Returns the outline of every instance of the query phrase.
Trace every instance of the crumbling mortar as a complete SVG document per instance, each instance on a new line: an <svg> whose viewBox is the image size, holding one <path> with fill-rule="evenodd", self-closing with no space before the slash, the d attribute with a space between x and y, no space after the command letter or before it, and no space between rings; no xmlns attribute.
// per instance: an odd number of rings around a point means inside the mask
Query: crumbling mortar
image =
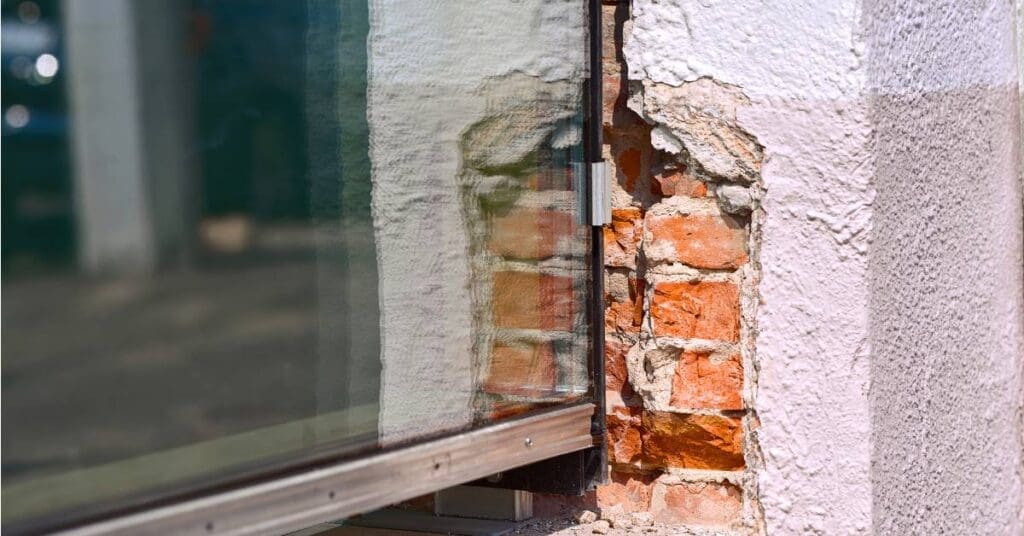
<svg viewBox="0 0 1024 536"><path fill-rule="evenodd" d="M646 410L708 415L743 415L745 469L732 479L744 492L742 524L755 534L764 534L764 516L758 497L757 473L764 461L757 440L758 419L754 405L759 367L756 357L756 313L759 300L757 286L760 276L760 245L763 211L760 205L763 194L759 159L742 186L735 185L735 177L714 176L685 149L685 144L680 142L676 151L681 162L698 177L709 178L710 199L671 197L657 200L645 207L647 213L656 215L678 213L719 214L723 212L746 217L748 262L737 270L716 270L696 269L680 263L663 263L651 265L645 255L648 237L644 228L637 249L637 273L643 273L648 283L643 298L643 318L639 338L627 355L629 381L633 389L641 398ZM729 281L737 284L740 290L740 342L731 344L712 341L677 339L655 336L650 308L656 284L670 281ZM668 404L675 364L669 361L650 363L652 349L670 349L679 351L694 350L728 351L738 349L743 360L744 380L742 396L746 410L739 412L675 407ZM641 114L652 126L652 144L663 151L672 147L664 125L659 125L646 114ZM677 474L683 481L694 474L661 468L667 474ZM754 140L758 152L764 148ZM633 92L629 102L636 104Z"/></svg>
<svg viewBox="0 0 1024 536"><path fill-rule="evenodd" d="M743 514L736 526L709 531L716 534L764 534L763 514L758 498L757 473L763 462L757 439L756 391L759 367L756 357L756 311L759 299L757 287L761 272L760 251L763 185L760 174L764 148L750 133L737 126L734 109L748 102L742 88L707 78L681 92L697 89L711 91L712 102L719 95L735 96L735 101L716 108L692 111L690 101L683 101L685 109L714 124L706 138L699 138L702 132L681 133L673 130L672 109L648 110L644 107L645 92L664 90L650 81L628 81L627 106L651 127L631 130L629 122L624 120L625 131L614 130L630 110L615 109L611 126L607 125L604 155L613 161L628 148L641 147L642 169L659 172L678 166L689 176L707 185L707 196L695 198L682 195L652 196L653 174L643 174L630 185L620 168L613 193L613 207L636 207L642 210L636 233L640 233L635 259L635 269L605 268L611 294L619 302L630 299L629 278L646 281L641 297L642 316L638 334L612 333L608 338L631 345L627 355L628 382L640 400L642 410L741 417L744 434L745 468L741 471L717 471L645 466L641 464L612 464L616 471L659 475L658 482L674 485L703 482L728 482L743 490ZM699 269L676 262L651 263L646 254L645 217L662 214L734 215L746 226L748 261L736 270ZM650 308L656 284L664 282L733 282L740 290L740 341L728 342L655 336ZM711 352L714 357L740 352L744 373L742 399L746 410L726 411L672 407L668 404L676 358L681 351ZM730 167L725 160L708 159L709 154L691 150L686 143L702 143L722 139L723 135L734 143L724 145L751 155L753 164ZM663 387L660 394L642 393L648 382L648 350L668 351L658 373ZM620 46L633 25L628 15L616 30L616 62L624 75L628 70ZM697 533L688 528L680 527L680 533ZM637 132L646 133L646 139L638 139ZM604 0L613 5L624 1Z"/></svg>
<svg viewBox="0 0 1024 536"><path fill-rule="evenodd" d="M760 172L750 187L752 202L748 232L748 263L742 268L743 276L740 288L741 302L741 353L744 371L744 401L748 411L742 422L745 436L744 455L746 466L742 488L744 492L744 515L756 535L767 534L763 508L760 499L758 475L763 466L763 455L758 437L759 420L756 404L756 399L760 364L757 358L756 344L758 332L757 319L757 310L761 301L759 286L762 270L760 255L763 222L765 214L761 204L765 189Z"/></svg>
<svg viewBox="0 0 1024 536"><path fill-rule="evenodd" d="M729 282L737 284L741 284L743 280L743 275L736 270L721 270L699 269L680 263L662 263L646 269L647 276L646 278L650 285L665 282Z"/></svg>

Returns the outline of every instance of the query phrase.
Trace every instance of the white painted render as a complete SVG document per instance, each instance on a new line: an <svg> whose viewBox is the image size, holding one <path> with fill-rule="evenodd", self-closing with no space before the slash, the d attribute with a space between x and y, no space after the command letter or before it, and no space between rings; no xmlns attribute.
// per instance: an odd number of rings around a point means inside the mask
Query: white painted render
<svg viewBox="0 0 1024 536"><path fill-rule="evenodd" d="M737 112L740 124L764 146L760 302L757 317L758 382L754 406L761 423L755 437L764 456L757 478L768 534L1016 534L1021 532L1020 373L1022 346L1022 231L1018 109L1012 5L1004 1L742 0L723 2L684 0L633 0L625 48L630 78L675 86L704 77L740 87L750 102Z"/></svg>
<svg viewBox="0 0 1024 536"><path fill-rule="evenodd" d="M1022 237L1019 110L1012 3L1007 1L964 2L952 0L921 2L866 0L863 21L869 52L866 70L874 135L873 157L875 198L872 213L873 241L868 261L871 284L872 410L874 526L879 534L1021 534L1018 516L1021 506L1020 408Z"/></svg>

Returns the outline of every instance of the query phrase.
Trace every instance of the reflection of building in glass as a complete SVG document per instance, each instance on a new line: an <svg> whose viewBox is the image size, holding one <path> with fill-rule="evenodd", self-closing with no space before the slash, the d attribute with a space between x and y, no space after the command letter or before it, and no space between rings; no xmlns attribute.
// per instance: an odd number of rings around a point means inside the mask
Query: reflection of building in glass
<svg viewBox="0 0 1024 536"><path fill-rule="evenodd" d="M23 264L68 265L72 260L92 271L132 271L190 262L203 253L236 253L249 246L259 222L304 221L311 217L305 122L305 33L291 30L304 24L307 9L302 3L256 2L241 10L223 2L178 0L170 2L65 2L45 0L3 3L4 143L13 155L4 162L4 267L7 272Z"/></svg>
<svg viewBox="0 0 1024 536"><path fill-rule="evenodd" d="M66 264L72 261L74 254L72 192L68 149L65 81L66 71L61 64L64 57L57 0L0 3L2 67L3 146L7 157L2 160L3 213L2 232L3 270L7 273L38 270L41 266Z"/></svg>

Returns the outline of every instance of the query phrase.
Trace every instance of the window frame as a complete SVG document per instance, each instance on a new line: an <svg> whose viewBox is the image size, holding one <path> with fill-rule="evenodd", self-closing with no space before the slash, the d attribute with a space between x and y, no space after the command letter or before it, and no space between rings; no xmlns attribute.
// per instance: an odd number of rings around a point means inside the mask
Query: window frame
<svg viewBox="0 0 1024 536"><path fill-rule="evenodd" d="M601 0L581 0L588 22L588 77L585 90L584 151L586 178L584 212L591 231L591 294L587 300L587 315L590 332L589 372L591 381L589 400L542 409L463 432L453 433L363 455L349 453L302 462L288 469L266 469L218 486L111 509L103 514L62 513L2 527L13 534L55 533L72 535L221 534L279 534L371 510L446 488L501 474L496 478L478 481L484 485L577 495L606 479L604 348L603 233L600 219L593 214L596 189L595 163L601 163L602 128ZM552 465L571 469L551 471Z"/></svg>

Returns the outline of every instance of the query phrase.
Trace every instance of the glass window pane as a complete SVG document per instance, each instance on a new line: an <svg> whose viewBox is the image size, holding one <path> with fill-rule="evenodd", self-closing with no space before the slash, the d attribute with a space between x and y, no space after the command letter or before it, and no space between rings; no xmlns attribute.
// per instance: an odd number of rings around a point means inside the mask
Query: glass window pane
<svg viewBox="0 0 1024 536"><path fill-rule="evenodd" d="M589 227L580 223L582 128L586 43L583 0L428 2L417 0L3 0L2 318L3 519L5 527L57 514L78 515L236 480L243 476L339 453L354 455L480 426L536 409L587 398Z"/></svg>

